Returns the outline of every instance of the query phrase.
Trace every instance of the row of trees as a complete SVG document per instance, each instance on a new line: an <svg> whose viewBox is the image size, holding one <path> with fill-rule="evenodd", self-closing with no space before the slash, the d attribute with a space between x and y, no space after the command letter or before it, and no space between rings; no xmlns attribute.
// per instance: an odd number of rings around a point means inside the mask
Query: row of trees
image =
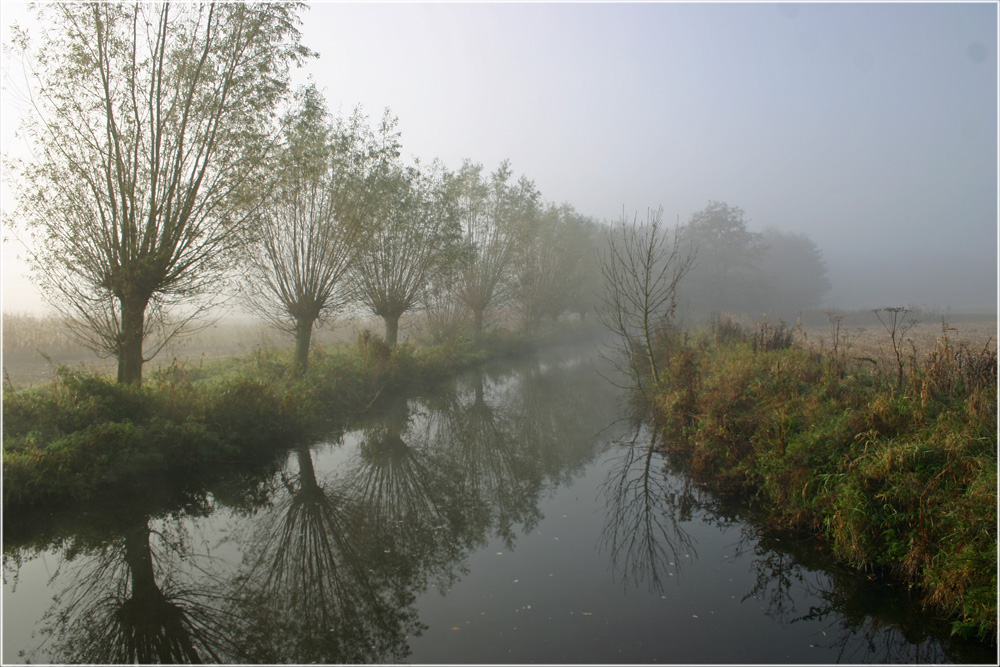
<svg viewBox="0 0 1000 667"><path fill-rule="evenodd" d="M43 36L36 50L22 31L6 49L26 64L28 98L34 107L23 128L34 155L11 171L20 196L17 216L33 234L33 272L53 305L65 315L79 338L101 354L117 357L119 382L141 383L143 363L208 310L236 294L271 322L295 335L297 370L305 370L314 326L349 308L363 309L384 320L386 341L395 344L403 314L423 309L439 336L468 320L477 337L494 311L516 312L529 331L544 318L593 310L604 285L596 256L612 241L606 228L565 205L545 204L531 179L516 177L506 161L491 173L469 160L453 172L438 162L405 164L394 117L387 113L375 128L361 112L334 119L314 85L291 94L290 71L314 55L299 42L300 4L184 3L43 4L37 9ZM813 306L828 286L819 253L808 239L770 230L761 235L747 230L742 210L713 202L680 230L680 240L698 249L679 304L695 312L757 310L776 300L784 308Z"/></svg>
<svg viewBox="0 0 1000 667"><path fill-rule="evenodd" d="M490 175L470 161L453 173L440 164L403 164L395 121L388 113L376 129L361 112L334 120L314 85L290 95L289 70L314 55L299 42L300 4L93 3L44 5L37 9L43 30L41 44L34 52L24 31L7 48L25 62L32 110L24 128L35 155L16 170L20 204L18 215L34 236L33 268L52 304L67 316L79 338L98 352L118 358L118 381L140 384L143 362L206 311L238 292L254 309L295 336L297 369L305 369L313 327L352 304L384 319L386 341L395 344L402 314L431 306L439 313L467 311L478 334L491 310L516 305L526 326L570 308L585 309L581 278L598 226L567 207L544 205L532 181L515 177L506 162Z"/></svg>
<svg viewBox="0 0 1000 667"><path fill-rule="evenodd" d="M524 327L531 330L545 315L554 318L572 308L585 310L588 262L594 254L598 225L567 206L544 205L535 184L524 176L516 179L507 161L487 175L481 165L467 161L455 172L438 162L406 164L400 159L401 147L395 119L387 112L375 129L361 112L333 121L317 88L310 86L297 93L298 102L283 122L284 136L275 152L274 190L260 206L259 224L246 228L246 243L250 279L244 283L244 294L251 305L276 326L295 334L295 368L306 369L313 327L347 308L358 307L383 320L386 343L397 344L400 318L408 312L433 310L440 336L453 319L469 316L475 336L481 335L488 314L502 307L517 311Z"/></svg>

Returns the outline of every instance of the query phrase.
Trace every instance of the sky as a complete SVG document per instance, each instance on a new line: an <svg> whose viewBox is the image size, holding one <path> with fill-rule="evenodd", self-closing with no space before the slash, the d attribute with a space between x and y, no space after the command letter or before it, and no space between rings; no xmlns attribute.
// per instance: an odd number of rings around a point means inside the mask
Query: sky
<svg viewBox="0 0 1000 667"><path fill-rule="evenodd" d="M514 171L533 180L546 201L565 203L602 221L645 216L647 208L663 206L666 219L683 223L712 200L743 208L752 230L770 227L807 234L824 253L833 287L827 305L836 309L918 305L946 308L997 307L997 5L993 3L427 3L314 3L303 13L302 42L320 55L294 74L297 83L316 82L333 109L348 113L359 104L376 120L387 106L399 119L404 155L428 161L437 157L452 169L468 158L490 170L508 158ZM8 233L15 185L4 184L3 310L23 311L41 308ZM14 134L19 109L10 101L5 81L2 120L2 150L11 155L23 150ZM3 2L2 38L8 41L9 23L25 14L23 5Z"/></svg>

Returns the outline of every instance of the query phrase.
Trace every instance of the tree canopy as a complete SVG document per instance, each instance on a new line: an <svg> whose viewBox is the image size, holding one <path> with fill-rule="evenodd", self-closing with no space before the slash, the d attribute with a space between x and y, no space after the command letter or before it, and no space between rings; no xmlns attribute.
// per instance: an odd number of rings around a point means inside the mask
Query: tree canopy
<svg viewBox="0 0 1000 667"><path fill-rule="evenodd" d="M254 219L266 178L267 159L276 135L274 112L287 90L290 67L311 54L299 42L299 4L183 3L42 4L38 10L45 28L40 46L33 53L26 37L17 41L24 57L34 56L35 68L30 72L34 111L24 127L35 156L21 165L19 214L37 241L32 267L50 302L70 319L78 336L97 352L117 357L119 382L141 383L142 365L184 323L225 292L219 288L229 278L242 238L240 231ZM185 310L170 321L169 308L183 303ZM143 349L151 335L157 341L150 350Z"/></svg>
<svg viewBox="0 0 1000 667"><path fill-rule="evenodd" d="M385 182L400 151L393 117L386 115L377 133L370 127L367 116L357 109L351 116L332 123L323 97L313 85L298 92L299 104L287 115L285 137L275 160L275 187L260 211L258 225L250 230L246 251L251 279L246 289L250 304L276 327L294 334L296 343L295 363L298 373L306 370L313 326L322 323L349 304L354 296L349 278L362 239L371 234Z"/></svg>
<svg viewBox="0 0 1000 667"><path fill-rule="evenodd" d="M751 231L743 209L722 202L712 201L703 209L695 213L681 230L682 237L697 249L697 258L680 293L680 300L690 314L703 317L712 313L730 312L758 317L794 318L804 310L819 308L830 287L821 253L808 235L784 232L770 226L762 232Z"/></svg>

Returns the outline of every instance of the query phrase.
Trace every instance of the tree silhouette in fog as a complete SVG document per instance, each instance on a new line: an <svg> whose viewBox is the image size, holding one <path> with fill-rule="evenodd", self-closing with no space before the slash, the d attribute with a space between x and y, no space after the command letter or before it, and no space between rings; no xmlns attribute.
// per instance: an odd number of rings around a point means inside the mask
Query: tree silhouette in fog
<svg viewBox="0 0 1000 667"><path fill-rule="evenodd" d="M275 326L295 336L295 371L300 374L306 369L314 325L323 323L352 301L348 272L356 259L358 242L370 232L379 189L398 155L399 146L392 117L384 117L377 133L368 126L368 118L358 111L331 124L325 101L313 85L299 91L297 106L286 116L284 141L274 163L276 186L258 215L259 226L249 233L248 258L250 281L246 291L249 304Z"/></svg>
<svg viewBox="0 0 1000 667"><path fill-rule="evenodd" d="M397 343L400 316L425 304L427 286L441 283L443 276L451 271L459 256L460 237L454 177L439 164L433 164L426 168L398 166L382 180L377 204L366 232L358 240L358 257L353 266L352 279L356 300L385 323L385 340L391 347Z"/></svg>
<svg viewBox="0 0 1000 667"><path fill-rule="evenodd" d="M532 221L537 212L539 194L533 183L523 176L515 182L511 182L513 174L506 160L487 178L482 177L482 165L466 161L458 172L459 219L464 242L468 250L459 272L456 287L457 298L473 313L474 332L477 337L482 333L487 310L508 301L512 266L523 227Z"/></svg>
<svg viewBox="0 0 1000 667"><path fill-rule="evenodd" d="M758 262L762 254L761 234L750 231L743 209L713 200L703 209L693 214L681 231L684 241L693 245L698 254L682 291L682 297L690 303L696 313L741 312L761 283Z"/></svg>

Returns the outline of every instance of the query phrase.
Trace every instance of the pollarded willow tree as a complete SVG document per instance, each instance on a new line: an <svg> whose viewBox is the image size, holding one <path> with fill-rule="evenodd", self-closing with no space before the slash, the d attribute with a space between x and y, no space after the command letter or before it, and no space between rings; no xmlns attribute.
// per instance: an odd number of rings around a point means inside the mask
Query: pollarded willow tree
<svg viewBox="0 0 1000 667"><path fill-rule="evenodd" d="M33 110L24 127L34 155L19 166L19 215L35 242L29 261L50 302L71 320L75 335L98 353L118 358L118 382L141 384L143 363L186 323L217 299L242 241L241 229L253 220L266 175L264 167L275 136L274 111L286 92L290 66L311 55L299 42L299 4L115 3L41 4L42 43L34 53L22 31L13 46L25 60ZM184 310L168 319L172 305Z"/></svg>
<svg viewBox="0 0 1000 667"><path fill-rule="evenodd" d="M360 239L369 230L377 202L378 190L400 151L394 119L386 113L377 132L370 127L367 117L358 111L332 125L323 98L313 85L299 92L299 103L287 118L285 139L277 155L277 184L260 213L259 224L247 255L251 279L247 293L250 304L272 324L295 335L295 373L306 371L313 329L344 307L352 297L346 283Z"/></svg>
<svg viewBox="0 0 1000 667"><path fill-rule="evenodd" d="M466 161L459 171L459 212L462 237L469 251L460 271L456 289L457 297L473 314L475 336L482 334L486 310L509 299L512 265L523 230L537 214L540 195L533 182L522 176L516 183L511 182L512 172L506 160L486 180L482 175L482 166Z"/></svg>
<svg viewBox="0 0 1000 667"><path fill-rule="evenodd" d="M453 177L438 164L432 164L429 169L422 170L418 167L399 167L384 179L380 187L379 199L370 225L359 239L357 249L357 261L353 264L352 279L357 301L385 322L385 341L392 346L397 344L399 320L402 315L421 306L428 286L439 282L459 256L460 231L458 225L458 211L454 194Z"/></svg>

